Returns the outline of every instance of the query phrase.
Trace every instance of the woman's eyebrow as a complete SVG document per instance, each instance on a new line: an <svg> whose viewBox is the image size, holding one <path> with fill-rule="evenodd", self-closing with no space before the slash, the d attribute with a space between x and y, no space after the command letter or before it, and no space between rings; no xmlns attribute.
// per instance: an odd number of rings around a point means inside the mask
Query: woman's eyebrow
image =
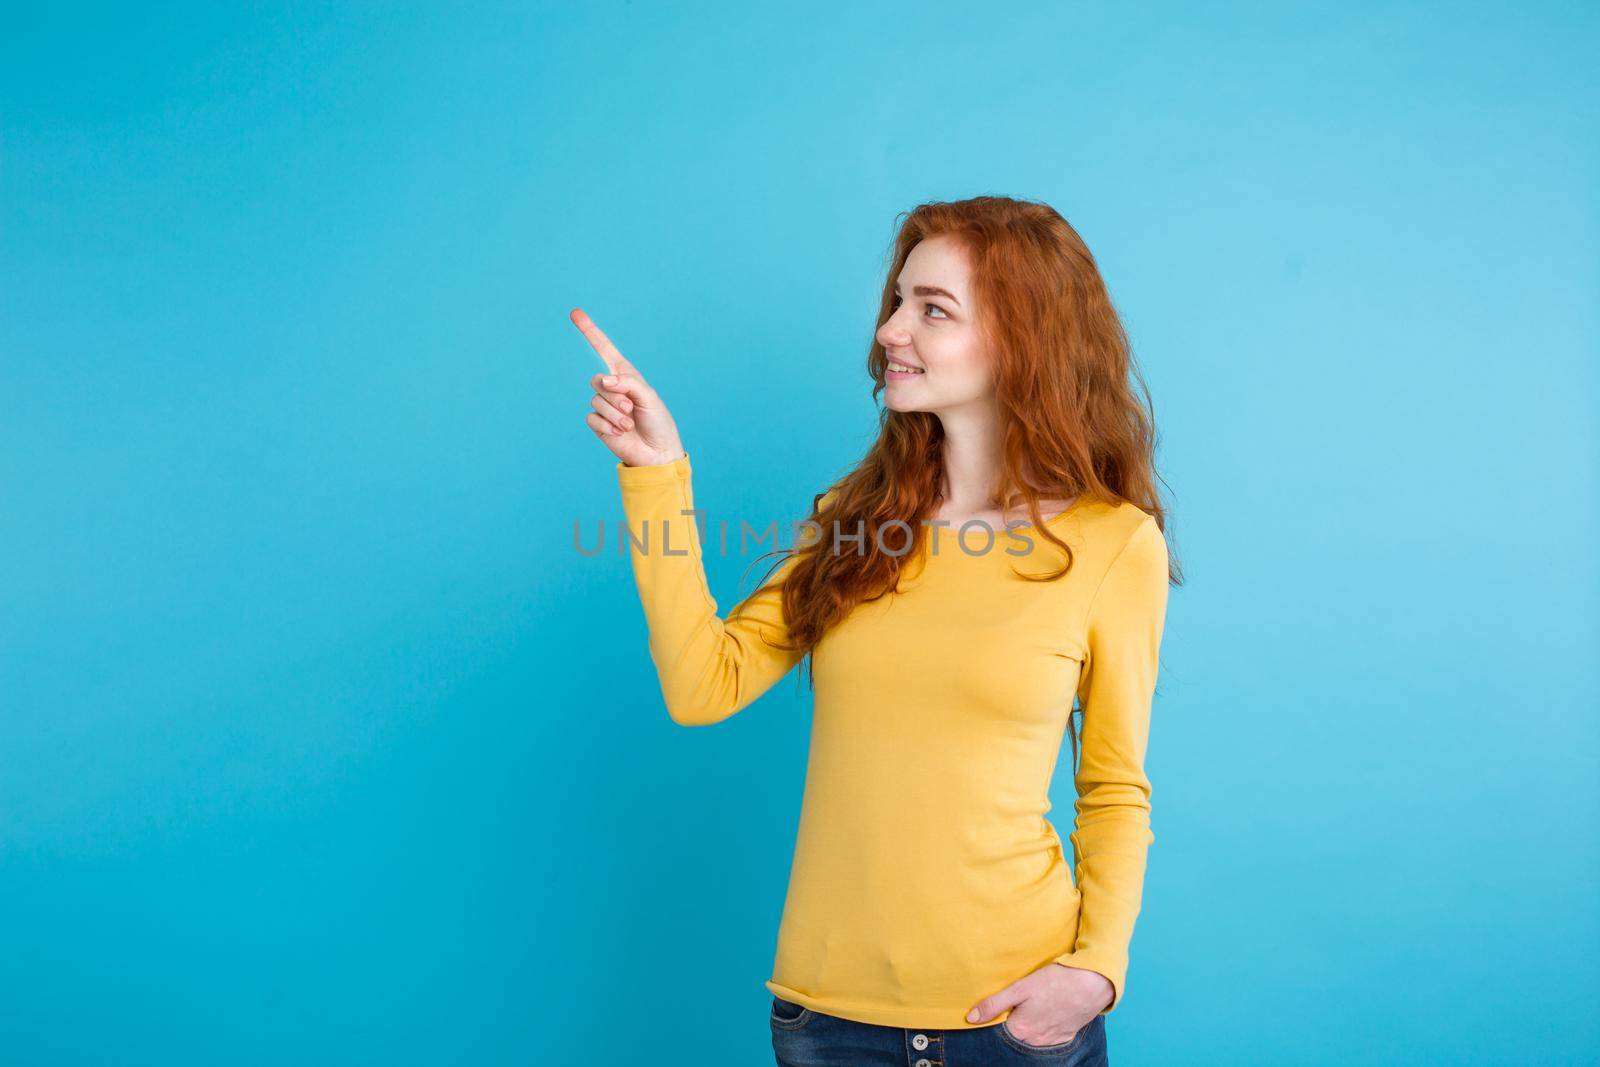
<svg viewBox="0 0 1600 1067"><path fill-rule="evenodd" d="M913 286L913 295L926 296L943 295L959 306L960 302L955 296L946 290L938 287L921 285ZM899 286L897 282L894 287L895 291L899 293Z"/></svg>

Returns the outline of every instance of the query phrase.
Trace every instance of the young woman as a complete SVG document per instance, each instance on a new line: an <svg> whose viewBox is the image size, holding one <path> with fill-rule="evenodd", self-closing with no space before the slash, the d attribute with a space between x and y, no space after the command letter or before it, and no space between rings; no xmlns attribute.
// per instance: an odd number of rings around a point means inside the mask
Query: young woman
<svg viewBox="0 0 1600 1067"><path fill-rule="evenodd" d="M902 218L866 370L884 399L878 439L854 470L813 500L808 537L782 557L771 579L722 619L707 586L692 494L690 460L663 400L579 308L571 316L611 371L595 375L587 424L614 455L652 654L669 715L686 726L718 723L749 705L810 654L814 719L800 824L772 977L771 1027L777 1063L955 1067L979 1063L1106 1063L1105 1017L1121 1000L1150 842L1150 784L1143 770L1169 583L1182 579L1168 552L1153 463L1156 436L1144 384L1093 258L1075 230L1048 205L997 197L923 204ZM1071 733L1077 795L1072 866L1046 813L1062 739Z"/></svg>

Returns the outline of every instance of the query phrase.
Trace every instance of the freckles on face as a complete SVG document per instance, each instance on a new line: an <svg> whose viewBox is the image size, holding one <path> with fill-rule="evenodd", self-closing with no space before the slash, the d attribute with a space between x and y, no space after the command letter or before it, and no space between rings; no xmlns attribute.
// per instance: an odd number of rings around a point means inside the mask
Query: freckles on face
<svg viewBox="0 0 1600 1067"><path fill-rule="evenodd" d="M980 397L989 389L990 373L989 358L976 321L977 309L970 293L968 264L964 249L948 238L928 238L911 250L896 282L891 314L876 335L888 359L923 369L921 373L887 372L885 394L890 406L903 410L934 410Z"/></svg>
<svg viewBox="0 0 1600 1067"><path fill-rule="evenodd" d="M885 347L891 364L898 359L923 369L921 373L906 373L888 369L886 373L885 401L891 407L898 410L936 411L967 403L985 396L990 390L990 366L985 350L974 329L964 327L939 333L912 331L908 345Z"/></svg>
<svg viewBox="0 0 1600 1067"><path fill-rule="evenodd" d="M967 330L958 338L950 338L938 345L926 364L929 368L926 383L940 404L953 405L981 397L989 390L990 378L989 361L983 346L975 331Z"/></svg>

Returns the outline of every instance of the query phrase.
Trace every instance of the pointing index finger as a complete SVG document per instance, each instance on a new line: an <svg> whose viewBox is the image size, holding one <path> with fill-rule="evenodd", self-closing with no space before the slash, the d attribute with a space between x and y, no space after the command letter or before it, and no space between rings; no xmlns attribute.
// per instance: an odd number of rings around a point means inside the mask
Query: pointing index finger
<svg viewBox="0 0 1600 1067"><path fill-rule="evenodd" d="M575 308L568 314L571 320L584 335L605 365L609 374L615 374L632 369L630 364L606 335L581 308Z"/></svg>

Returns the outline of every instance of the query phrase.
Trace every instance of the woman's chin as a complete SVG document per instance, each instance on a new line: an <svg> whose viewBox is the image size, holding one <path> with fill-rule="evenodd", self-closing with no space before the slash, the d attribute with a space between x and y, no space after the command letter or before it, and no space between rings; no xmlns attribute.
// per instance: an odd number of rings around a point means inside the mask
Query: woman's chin
<svg viewBox="0 0 1600 1067"><path fill-rule="evenodd" d="M910 391L903 388L897 388L895 383L890 383L881 395L885 407L898 412L908 412L924 410L923 406L910 396Z"/></svg>

